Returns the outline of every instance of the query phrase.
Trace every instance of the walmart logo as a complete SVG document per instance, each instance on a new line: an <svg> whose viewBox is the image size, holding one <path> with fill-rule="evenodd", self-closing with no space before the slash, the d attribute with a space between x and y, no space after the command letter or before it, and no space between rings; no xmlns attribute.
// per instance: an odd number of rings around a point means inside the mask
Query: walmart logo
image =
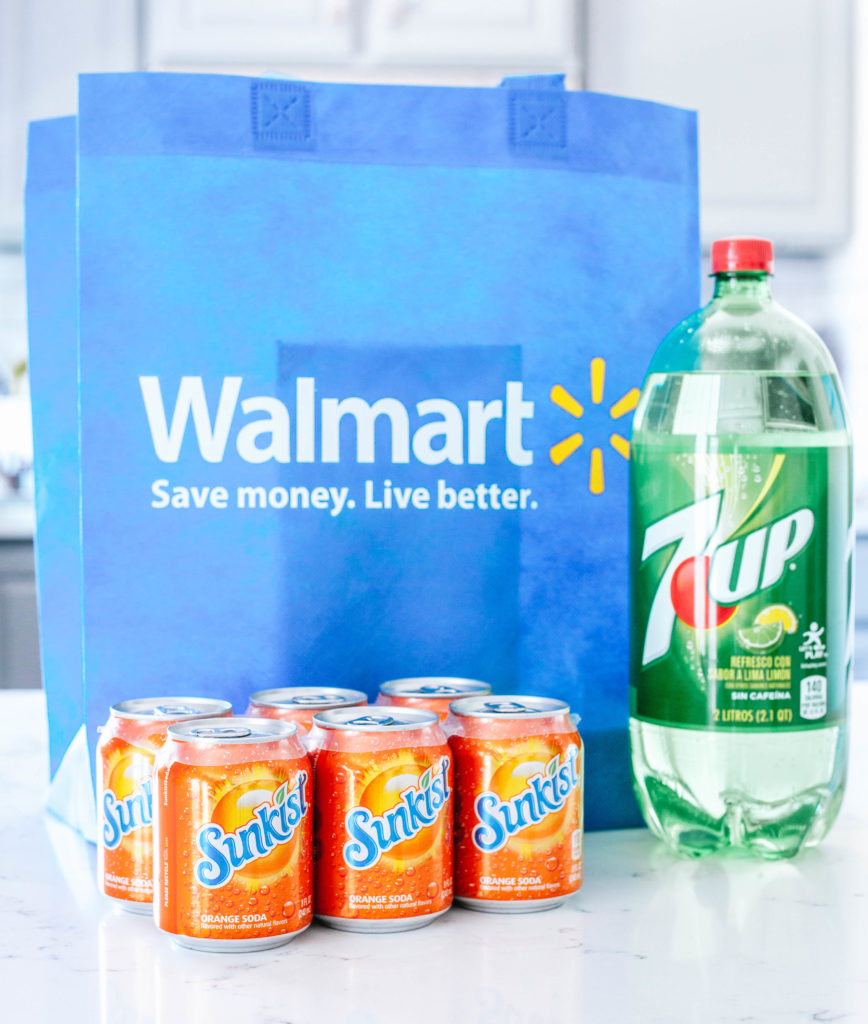
<svg viewBox="0 0 868 1024"><path fill-rule="evenodd" d="M584 445L586 439L581 432L576 431L563 438L549 449L549 457L554 466L560 466ZM560 384L556 384L551 390L549 398L552 402L575 419L581 419L585 413L584 405ZM601 494L605 489L605 476L602 446L594 445L590 451L589 489L592 494ZM590 387L592 404L599 406L604 404L606 361L602 358L593 358L590 365ZM637 407L640 391L635 386L615 401L608 411L611 419L616 421L626 416ZM612 432L608 438L608 443L623 459L629 459L630 447L628 439L618 432Z"/></svg>
<svg viewBox="0 0 868 1024"><path fill-rule="evenodd" d="M296 377L294 408L268 393L242 396L242 376L223 377L216 403L209 404L202 376L182 376L172 401L164 402L163 387L157 376L141 376L139 382L155 454L164 463L177 463L185 442L194 444L201 458L208 463L221 463L229 446L247 463L338 463L344 460L369 465L377 461L377 421L389 422L389 431L380 437L379 445L388 445L388 461L394 465L416 462L425 465L487 465L491 449L500 449L513 466L528 467L534 463L534 452L527 444L524 427L534 417L535 403L525 395L523 381L506 381L502 397L471 399L464 407L439 395L408 405L396 397L384 396L371 403L355 395L341 398L319 394L314 377ZM576 430L549 448L550 462L559 467L585 444L585 436ZM605 489L603 446L593 443L590 452L589 491L600 495ZM550 391L550 400L576 420L586 413L582 403L558 383ZM606 361L595 357L590 364L591 404L604 405ZM640 391L634 386L607 410L613 422L627 416L637 405ZM622 458L629 459L629 442L623 433L612 431L607 442ZM342 422L352 421L346 444L342 444Z"/></svg>

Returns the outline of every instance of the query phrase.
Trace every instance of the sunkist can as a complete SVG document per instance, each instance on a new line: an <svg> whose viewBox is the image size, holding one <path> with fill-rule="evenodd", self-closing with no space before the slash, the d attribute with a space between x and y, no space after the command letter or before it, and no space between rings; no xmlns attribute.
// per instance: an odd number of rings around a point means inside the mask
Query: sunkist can
<svg viewBox="0 0 868 1024"><path fill-rule="evenodd" d="M500 912L521 912L554 908L581 886L583 841L583 748L575 723L565 702L541 697L514 696L467 698L453 702L446 727L455 764L455 900L472 909Z"/></svg>
<svg viewBox="0 0 868 1024"><path fill-rule="evenodd" d="M102 728L96 751L96 783L99 819L97 848L99 885L103 892L126 909L151 914L153 886L152 860L152 777L155 753L163 746L168 725L184 720L231 715L232 707L227 701L192 697L161 697L129 700L112 705L107 724Z"/></svg>
<svg viewBox="0 0 868 1024"><path fill-rule="evenodd" d="M251 695L247 712L248 716L273 718L296 723L303 742L310 731L315 713L332 708L367 705L367 694L358 690L327 686L292 686L259 691Z"/></svg>
<svg viewBox="0 0 868 1024"><path fill-rule="evenodd" d="M316 714L310 744L314 774L315 828L315 913L325 924L348 931L379 932L407 930L426 925L448 909L452 901L452 757L436 713L397 707L387 708L336 709Z"/></svg>
<svg viewBox="0 0 868 1024"><path fill-rule="evenodd" d="M240 717L229 720L182 723L169 728L166 744L156 760L154 839L156 878L153 906L156 924L181 945L196 949L232 952L267 948L287 942L309 926L312 916L311 765L293 723L257 718Z"/></svg>
<svg viewBox="0 0 868 1024"><path fill-rule="evenodd" d="M412 677L387 681L380 685L376 705L413 707L437 713L441 721L445 721L448 716L450 702L463 697L487 695L491 693L491 686L487 683L476 680L456 677Z"/></svg>

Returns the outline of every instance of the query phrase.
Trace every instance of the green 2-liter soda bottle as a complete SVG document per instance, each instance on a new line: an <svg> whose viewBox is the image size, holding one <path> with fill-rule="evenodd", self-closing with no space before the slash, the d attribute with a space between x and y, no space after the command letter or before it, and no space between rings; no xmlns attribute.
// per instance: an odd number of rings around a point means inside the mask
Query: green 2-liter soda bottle
<svg viewBox="0 0 868 1024"><path fill-rule="evenodd" d="M696 857L727 846L745 847L766 858L790 857L824 837L838 813L845 785L847 689L851 670L852 506L852 443L835 362L817 334L774 302L770 292L772 244L761 239L737 238L716 242L712 248L713 299L666 336L651 363L634 420L631 459L631 745L634 785L648 826L676 850Z"/></svg>

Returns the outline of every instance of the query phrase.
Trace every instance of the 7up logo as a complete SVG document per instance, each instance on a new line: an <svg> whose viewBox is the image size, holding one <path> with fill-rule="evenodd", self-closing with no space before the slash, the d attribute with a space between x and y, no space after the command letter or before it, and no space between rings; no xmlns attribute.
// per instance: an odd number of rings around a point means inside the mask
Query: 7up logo
<svg viewBox="0 0 868 1024"><path fill-rule="evenodd" d="M693 629L707 629L722 625L734 615L738 603L778 583L784 575L788 562L808 544L814 529L814 516L810 508L802 508L752 532L718 543L717 538L723 495L721 491L668 515L649 526L645 533L641 557L643 562L661 550L676 545L660 579L653 599L644 642L642 665L646 665L666 655L670 647L676 617Z"/></svg>

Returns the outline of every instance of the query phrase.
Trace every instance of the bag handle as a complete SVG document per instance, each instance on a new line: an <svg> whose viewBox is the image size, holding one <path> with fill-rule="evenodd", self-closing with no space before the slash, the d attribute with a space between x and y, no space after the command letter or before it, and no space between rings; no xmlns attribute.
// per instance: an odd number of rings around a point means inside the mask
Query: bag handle
<svg viewBox="0 0 868 1024"><path fill-rule="evenodd" d="M502 89L330 84L225 75L132 73L80 76L78 153L84 161L93 156L180 155L277 158L301 162L483 168L533 167L649 178L695 187L696 118L693 113L651 103L586 92L567 92L561 74L506 78Z"/></svg>

